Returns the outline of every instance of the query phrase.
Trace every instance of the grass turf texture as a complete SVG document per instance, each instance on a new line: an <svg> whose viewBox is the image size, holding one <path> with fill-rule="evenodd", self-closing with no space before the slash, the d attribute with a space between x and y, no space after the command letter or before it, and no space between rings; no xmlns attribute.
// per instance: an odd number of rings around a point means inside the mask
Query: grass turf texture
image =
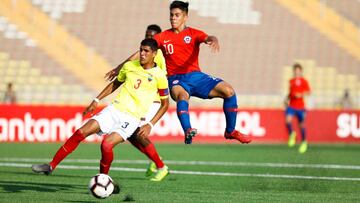
<svg viewBox="0 0 360 203"><path fill-rule="evenodd" d="M358 178L354 180L334 180L300 179L268 177L227 176L213 175L183 174L175 173L171 174L162 182L151 182L144 176L144 172L128 171L115 171L110 169L110 176L120 183L122 190L120 194L112 196L101 202L117 202L134 200L138 202L360 202L360 161L359 157L360 145L310 145L307 153L301 155L297 152L297 148L289 148L285 145L251 145L230 144L208 145L193 144L189 146L181 144L156 144L159 153L165 160L178 161L204 161L205 165L185 165L180 163L168 164L170 170L179 171L260 174L339 177ZM43 159L52 157L61 144L23 144L1 143L0 148L0 163L8 163L27 164L29 167L10 167L0 166L0 202L96 202L100 201L89 195L87 187L90 178L98 172L98 161L101 157L99 144L81 144L78 149L65 160L84 159L97 160L90 163L64 162L60 166L90 166L95 168L78 170L58 168L51 176L35 174L30 170L30 164L43 162L27 162L19 160L13 161L18 158ZM339 169L300 167L287 167L239 166L212 165L207 162L264 163L322 164L352 165L357 167L353 169ZM146 160L145 156L128 144L120 144L115 149L115 160ZM111 167L117 167L146 169L147 163L114 163Z"/></svg>

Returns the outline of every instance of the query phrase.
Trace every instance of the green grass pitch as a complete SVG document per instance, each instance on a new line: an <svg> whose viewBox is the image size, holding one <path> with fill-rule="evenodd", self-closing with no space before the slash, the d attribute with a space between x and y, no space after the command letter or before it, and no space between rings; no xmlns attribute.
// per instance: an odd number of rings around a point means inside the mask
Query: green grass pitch
<svg viewBox="0 0 360 203"><path fill-rule="evenodd" d="M297 152L297 148L289 148L285 145L228 144L208 145L195 143L189 146L181 144L156 144L159 153L163 158L171 170L171 174L162 182L151 182L143 175L147 165L146 157L128 144L120 144L114 149L115 159L109 174L115 180L120 183L122 190L119 195L113 195L104 200L95 199L88 192L87 186L90 178L98 172L99 160L101 155L99 144L82 143L76 151L72 154L49 176L34 174L29 167L34 163L43 163L52 157L61 144L48 144L0 143L0 202L111 202L123 202L128 197L136 202L274 202L360 202L360 145L309 145L309 151L302 155Z"/></svg>

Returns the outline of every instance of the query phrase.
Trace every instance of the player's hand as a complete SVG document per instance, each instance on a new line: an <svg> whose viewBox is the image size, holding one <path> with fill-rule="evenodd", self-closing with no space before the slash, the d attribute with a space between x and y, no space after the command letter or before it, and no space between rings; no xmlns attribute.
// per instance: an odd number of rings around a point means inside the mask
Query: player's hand
<svg viewBox="0 0 360 203"><path fill-rule="evenodd" d="M209 36L208 41L205 43L208 44L210 46L211 52L216 53L220 51L220 46L217 38L213 36Z"/></svg>
<svg viewBox="0 0 360 203"><path fill-rule="evenodd" d="M97 107L97 105L98 103L94 101L92 101L92 103L84 110L82 114L84 115L82 116L88 115L86 114L91 113L92 116L92 114Z"/></svg>
<svg viewBox="0 0 360 203"><path fill-rule="evenodd" d="M284 101L284 105L286 109L289 105L289 102L288 101Z"/></svg>
<svg viewBox="0 0 360 203"><path fill-rule="evenodd" d="M116 69L114 69L106 73L104 77L107 81L111 81L117 76Z"/></svg>
<svg viewBox="0 0 360 203"><path fill-rule="evenodd" d="M294 97L295 95L295 98L299 98L298 99L303 97L303 94L301 93L295 93Z"/></svg>
<svg viewBox="0 0 360 203"><path fill-rule="evenodd" d="M139 131L138 134L138 135L143 136L148 136L150 134L152 127L148 124L141 126Z"/></svg>

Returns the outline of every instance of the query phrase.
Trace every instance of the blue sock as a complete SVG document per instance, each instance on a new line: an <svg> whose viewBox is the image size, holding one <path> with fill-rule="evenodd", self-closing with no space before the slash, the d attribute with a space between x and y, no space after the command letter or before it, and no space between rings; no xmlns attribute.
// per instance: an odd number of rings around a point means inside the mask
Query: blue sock
<svg viewBox="0 0 360 203"><path fill-rule="evenodd" d="M290 123L286 123L286 125L288 132L289 136L292 132L292 124Z"/></svg>
<svg viewBox="0 0 360 203"><path fill-rule="evenodd" d="M302 128L301 129L301 135L302 141L305 141L306 139L306 131L304 127Z"/></svg>
<svg viewBox="0 0 360 203"><path fill-rule="evenodd" d="M189 113L188 107L190 106L186 100L181 100L177 102L177 112L178 118L185 133L187 129L191 128Z"/></svg>
<svg viewBox="0 0 360 203"><path fill-rule="evenodd" d="M235 130L236 121L237 117L237 101L236 94L233 95L233 96L224 99L223 107L224 115L225 113L226 125L226 132L229 133L230 133Z"/></svg>

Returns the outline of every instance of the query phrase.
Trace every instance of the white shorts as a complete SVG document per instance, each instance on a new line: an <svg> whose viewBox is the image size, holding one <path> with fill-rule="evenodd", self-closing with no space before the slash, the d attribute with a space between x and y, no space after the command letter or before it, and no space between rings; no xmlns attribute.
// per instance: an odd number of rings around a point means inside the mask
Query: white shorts
<svg viewBox="0 0 360 203"><path fill-rule="evenodd" d="M146 124L146 123L151 121L151 120L155 115L158 111L161 106L161 103L157 102L154 102L151 106L145 118L145 120L141 120L139 127L140 127Z"/></svg>
<svg viewBox="0 0 360 203"><path fill-rule="evenodd" d="M109 105L97 114L90 119L92 119L96 120L99 124L101 132L97 133L98 135L109 134L110 134L114 132L119 134L124 140L126 140L132 135L139 125L140 124L140 120L136 118L129 114L122 112L117 109L112 105Z"/></svg>

